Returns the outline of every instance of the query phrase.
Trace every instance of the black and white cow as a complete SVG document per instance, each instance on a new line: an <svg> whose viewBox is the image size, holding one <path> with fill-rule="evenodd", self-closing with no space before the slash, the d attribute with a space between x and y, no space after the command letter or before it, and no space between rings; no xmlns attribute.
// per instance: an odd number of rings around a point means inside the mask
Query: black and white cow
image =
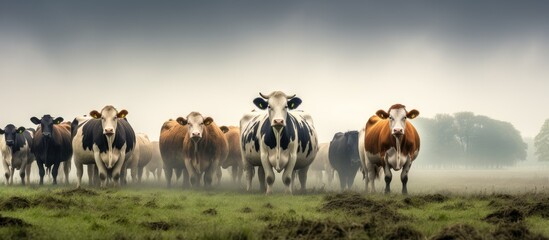
<svg viewBox="0 0 549 240"><path fill-rule="evenodd" d="M298 172L302 191L306 189L307 172L309 167L316 155L318 148L317 136L311 117L306 113L299 111L289 111L296 109L302 102L300 98L294 96L289 96L282 92L276 91L268 95L260 94L261 98L254 99L254 104L259 108L267 111L262 113L252 112L243 116L240 122L242 155L244 167L247 172L247 189L250 190L255 166L259 167L258 173L261 190L265 190L267 194L272 193L272 188L275 178L273 168L279 173L283 171L282 180L291 194L294 171ZM265 189L265 181L267 185Z"/></svg>
<svg viewBox="0 0 549 240"><path fill-rule="evenodd" d="M338 173L340 181L341 190L352 187L356 175L358 170L361 166L361 162L358 149L358 131L349 131L344 133L340 132L336 133L330 143L329 150L329 160L331 165Z"/></svg>
<svg viewBox="0 0 549 240"><path fill-rule="evenodd" d="M68 183L68 176L70 167L70 163L73 151L70 140L71 136L70 124L67 122L63 122L63 118L59 117L55 118L49 115L45 115L40 119L33 117L30 119L32 123L39 125L33 140L33 153L35 154L39 171L41 186L43 183L43 179L46 172L44 166L50 173L50 169L53 179L53 184L57 184L57 176L59 167L62 162L64 162L65 183Z"/></svg>
<svg viewBox="0 0 549 240"><path fill-rule="evenodd" d="M13 124L8 124L4 129L0 129L0 140L0 148L3 158L2 162L4 167L6 180L6 184L13 184L13 180L15 169L19 170L22 185L25 185L25 175L28 183L29 181L31 167L31 163L35 160L34 155L32 152L32 140L35 130L30 128L26 129L23 127L16 128Z"/></svg>
<svg viewBox="0 0 549 240"><path fill-rule="evenodd" d="M89 113L91 117L78 117L73 120L72 125L72 145L74 148L74 160L77 171L78 182L77 187L81 187L81 180L83 173L83 165L91 165L95 164L99 173L102 188L106 186L108 180L114 180L114 184L117 184L121 176L121 171L125 166L125 161L132 156L132 152L136 143L136 137L133 129L126 118L128 112L125 110L118 111L113 106L107 105L99 112L94 110Z"/></svg>

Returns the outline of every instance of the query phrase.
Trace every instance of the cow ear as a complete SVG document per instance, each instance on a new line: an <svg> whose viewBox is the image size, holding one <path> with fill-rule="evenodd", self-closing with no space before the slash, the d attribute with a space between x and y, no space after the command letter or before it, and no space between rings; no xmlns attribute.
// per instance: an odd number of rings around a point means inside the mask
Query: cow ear
<svg viewBox="0 0 549 240"><path fill-rule="evenodd" d="M4 134L6 132L4 130L0 128L0 134Z"/></svg>
<svg viewBox="0 0 549 240"><path fill-rule="evenodd" d="M260 97L253 99L253 103L260 109L264 110L268 107L268 103L262 98L258 98Z"/></svg>
<svg viewBox="0 0 549 240"><path fill-rule="evenodd" d="M124 118L128 115L128 111L124 109L120 111L117 115L118 118Z"/></svg>
<svg viewBox="0 0 549 240"><path fill-rule="evenodd" d="M181 125L186 125L188 123L186 119L182 117L179 117L175 120Z"/></svg>
<svg viewBox="0 0 549 240"><path fill-rule="evenodd" d="M210 125L213 121L214 120L210 117L206 117L203 122L206 126Z"/></svg>
<svg viewBox="0 0 549 240"><path fill-rule="evenodd" d="M92 110L94 111L91 111L89 115L93 118L96 119L97 119L101 118L101 113L100 113L96 110Z"/></svg>
<svg viewBox="0 0 549 240"><path fill-rule="evenodd" d="M37 125L41 124L41 121L36 117L31 117L31 119L30 119L32 123L36 124Z"/></svg>
<svg viewBox="0 0 549 240"><path fill-rule="evenodd" d="M419 115L419 111L415 109L412 110L408 112L406 117L409 119L413 119L417 117Z"/></svg>
<svg viewBox="0 0 549 240"><path fill-rule="evenodd" d="M25 127L20 127L17 129L17 133L19 134L21 134L27 129Z"/></svg>
<svg viewBox="0 0 549 240"><path fill-rule="evenodd" d="M54 124L61 124L59 123L63 122L64 119L61 117L59 117L54 120Z"/></svg>
<svg viewBox="0 0 549 240"><path fill-rule="evenodd" d="M288 104L288 108L291 110L296 109L302 102L302 101L299 97L295 97L291 99L290 99L287 104Z"/></svg>
<svg viewBox="0 0 549 240"><path fill-rule="evenodd" d="M221 126L220 129L223 133L227 133L229 130L229 128L225 126Z"/></svg>
<svg viewBox="0 0 549 240"><path fill-rule="evenodd" d="M382 119L387 119L389 116L389 114L383 110L378 110L376 113L376 115Z"/></svg>

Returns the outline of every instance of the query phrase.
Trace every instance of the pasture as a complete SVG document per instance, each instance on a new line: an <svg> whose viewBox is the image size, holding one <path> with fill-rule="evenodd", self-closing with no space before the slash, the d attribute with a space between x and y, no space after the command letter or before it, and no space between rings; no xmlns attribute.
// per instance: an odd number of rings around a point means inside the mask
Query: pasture
<svg viewBox="0 0 549 240"><path fill-rule="evenodd" d="M131 185L126 187L102 189L94 188L75 189L74 186L38 186L35 182L30 186L0 186L0 238L7 239L247 239L441 239L448 237L467 239L549 239L549 195L547 170L417 170L411 172L409 185L410 195L404 196L397 193L367 195L362 192L363 184L355 182L355 191L340 193L328 186L312 181L307 194L296 194L292 196L285 194L281 185L275 185L274 194L266 197L257 190L247 194L243 189L226 182L211 190L183 190L179 184L171 189L166 189L164 184L148 182L140 186ZM393 181L392 191L399 192L399 181ZM384 185L377 182L378 190Z"/></svg>

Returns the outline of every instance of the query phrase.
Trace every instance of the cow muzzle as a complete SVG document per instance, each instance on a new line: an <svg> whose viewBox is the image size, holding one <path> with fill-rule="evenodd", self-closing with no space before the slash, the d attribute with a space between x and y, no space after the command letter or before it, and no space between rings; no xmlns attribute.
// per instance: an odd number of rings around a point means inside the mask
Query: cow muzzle
<svg viewBox="0 0 549 240"><path fill-rule="evenodd" d="M191 135L191 139L195 142L199 141L201 138L201 134L198 132L193 132Z"/></svg>
<svg viewBox="0 0 549 240"><path fill-rule="evenodd" d="M12 140L6 140L6 144L7 146L12 147L14 145L14 141Z"/></svg>
<svg viewBox="0 0 549 240"><path fill-rule="evenodd" d="M394 128L392 132L392 135L400 137L400 136L404 135L404 129L400 128Z"/></svg>
<svg viewBox="0 0 549 240"><path fill-rule="evenodd" d="M285 124L283 119L274 119L272 124L271 124L273 128L274 128L278 131L279 131L286 126L285 125Z"/></svg>
<svg viewBox="0 0 549 240"><path fill-rule="evenodd" d="M46 138L47 138L51 137L51 133L49 132L43 132L42 135Z"/></svg>
<svg viewBox="0 0 549 240"><path fill-rule="evenodd" d="M104 129L104 132L103 132L106 136L110 136L109 137L114 135L115 131L114 133L114 129L110 128L108 129Z"/></svg>

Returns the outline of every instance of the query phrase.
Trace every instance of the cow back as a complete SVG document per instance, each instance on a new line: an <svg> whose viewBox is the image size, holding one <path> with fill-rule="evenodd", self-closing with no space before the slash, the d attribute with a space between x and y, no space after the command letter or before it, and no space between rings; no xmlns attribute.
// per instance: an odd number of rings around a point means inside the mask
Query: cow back
<svg viewBox="0 0 549 240"><path fill-rule="evenodd" d="M233 166L238 164L242 159L240 147L240 130L238 127L234 126L229 126L228 128L229 130L224 134L228 144L228 155L225 161L221 164L223 168L228 168L229 166Z"/></svg>
<svg viewBox="0 0 549 240"><path fill-rule="evenodd" d="M169 120L164 123L161 129L159 141L159 148L161 157L165 165L168 165L174 167L184 168L183 149L183 143L188 134L188 126L184 126L180 124L174 120Z"/></svg>

